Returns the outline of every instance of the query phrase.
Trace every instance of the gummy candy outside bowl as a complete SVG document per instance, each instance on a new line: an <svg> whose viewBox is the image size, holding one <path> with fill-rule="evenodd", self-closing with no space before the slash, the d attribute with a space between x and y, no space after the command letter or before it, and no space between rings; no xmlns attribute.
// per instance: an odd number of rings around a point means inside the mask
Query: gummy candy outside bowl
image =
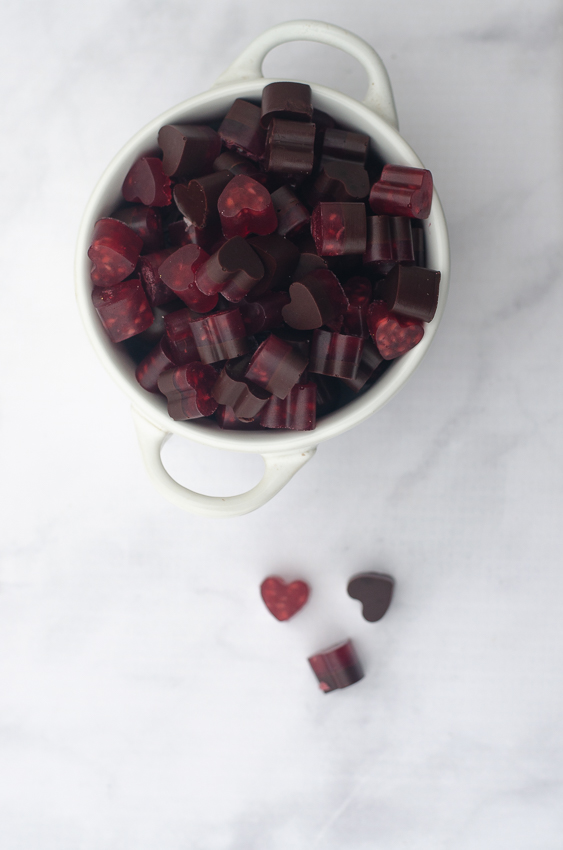
<svg viewBox="0 0 563 850"><path fill-rule="evenodd" d="M89 200L80 229L76 253L76 293L81 316L92 345L108 372L129 398L143 458L152 481L159 492L179 507L200 516L233 517L251 512L270 500L314 454L319 443L338 435L362 422L385 404L406 382L421 361L433 338L444 309L449 279L449 245L446 224L441 205L435 191L429 218L423 222L428 266L441 272L440 294L436 315L426 328L423 340L411 351L394 361L376 384L358 398L320 420L313 432L269 431L241 432L222 430L211 420L174 421L168 416L165 398L146 392L135 380L135 365L126 352L113 344L105 334L91 300L90 262L87 255L95 223L99 218L109 215L121 199L121 186L128 171L137 158L157 149L157 134L162 125L172 123L208 123L224 116L236 98L260 100L263 87L275 80L262 77L262 63L268 52L276 46L293 41L315 41L339 48L358 60L367 72L369 92L362 103L327 87L311 84L314 106L328 113L343 126L369 135L373 149L384 161L421 168L420 159L400 135L392 92L386 70L377 53L362 39L343 29L323 22L301 20L282 23L267 30L252 42L207 92L192 98L162 114L133 137L110 163ZM219 449L262 454L266 466L260 483L246 493L224 497L204 495L185 488L171 477L162 464L161 449L165 441L173 434Z"/></svg>

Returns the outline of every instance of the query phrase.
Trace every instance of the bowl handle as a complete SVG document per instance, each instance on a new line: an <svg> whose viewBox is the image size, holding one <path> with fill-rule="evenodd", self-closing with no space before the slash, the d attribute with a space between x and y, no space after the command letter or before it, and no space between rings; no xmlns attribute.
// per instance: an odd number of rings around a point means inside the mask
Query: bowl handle
<svg viewBox="0 0 563 850"><path fill-rule="evenodd" d="M262 456L265 464L265 471L262 479L255 487L245 493L224 497L211 496L198 493L182 486L171 477L163 466L161 458L161 447L171 435L152 423L136 409L132 406L132 413L144 463L154 486L162 495L178 507L200 516L230 518L244 515L258 509L279 492L316 452L316 445L304 451L290 452L269 452Z"/></svg>
<svg viewBox="0 0 563 850"><path fill-rule="evenodd" d="M368 78L368 92L362 103L398 130L398 120L393 95L388 75L384 65L376 51L365 41L349 31L328 23L311 20L297 20L282 23L268 29L254 40L216 81L214 85L224 85L235 82L251 80L262 77L262 64L269 51L282 44L294 41L314 41L341 49L359 61L366 71Z"/></svg>

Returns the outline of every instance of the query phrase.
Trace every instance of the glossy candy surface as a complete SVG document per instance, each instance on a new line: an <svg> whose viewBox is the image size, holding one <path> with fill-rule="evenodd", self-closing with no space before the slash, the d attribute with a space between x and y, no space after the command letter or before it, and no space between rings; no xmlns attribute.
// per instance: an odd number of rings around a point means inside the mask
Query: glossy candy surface
<svg viewBox="0 0 563 850"><path fill-rule="evenodd" d="M158 133L158 143L163 152L163 170L165 174L176 179L190 179L209 172L214 161L220 153L221 147L221 140L218 135L211 127L205 125L176 124L163 126Z"/></svg>
<svg viewBox="0 0 563 850"><path fill-rule="evenodd" d="M234 178L228 170L224 170L193 179L187 184L177 184L172 192L176 206L185 219L197 228L202 229L211 224L219 223L217 204L219 197L229 182Z"/></svg>
<svg viewBox="0 0 563 850"><path fill-rule="evenodd" d="M334 160L349 161L358 163L364 165L366 161L369 148L369 136L362 134L335 128L327 128L324 133L322 149L322 162Z"/></svg>
<svg viewBox="0 0 563 850"><path fill-rule="evenodd" d="M272 83L264 87L262 94L261 113L261 122L263 127L268 127L274 117L294 121L309 122L313 113L313 108L311 98L311 89L309 85L295 82L283 82Z"/></svg>
<svg viewBox="0 0 563 850"><path fill-rule="evenodd" d="M364 339L363 344L361 358L355 376L352 378L343 379L344 384L355 393L358 393L381 365L385 361L370 338Z"/></svg>
<svg viewBox="0 0 563 850"><path fill-rule="evenodd" d="M217 403L210 393L218 375L212 367L201 363L192 363L163 373L158 380L158 388L167 397L169 415L176 421L203 417L212 415L217 408Z"/></svg>
<svg viewBox="0 0 563 850"><path fill-rule="evenodd" d="M282 399L273 395L262 409L259 420L261 426L270 429L281 428L300 431L313 430L316 425L316 408L317 386L314 382L300 383L292 387L286 397Z"/></svg>
<svg viewBox="0 0 563 850"><path fill-rule="evenodd" d="M166 348L163 337L157 344L138 365L135 374L136 379L143 388L152 393L159 392L158 381L161 374L166 370L174 368L175 364Z"/></svg>
<svg viewBox="0 0 563 850"><path fill-rule="evenodd" d="M351 640L348 640L327 649L308 658L309 663L319 682L320 689L325 693L350 686L363 678L364 674L356 652Z"/></svg>
<svg viewBox="0 0 563 850"><path fill-rule="evenodd" d="M430 213L433 190L433 182L430 170L390 164L384 166L380 179L372 187L369 198L370 205L374 213L423 219L428 218Z"/></svg>
<svg viewBox="0 0 563 850"><path fill-rule="evenodd" d="M276 233L264 236L256 236L248 239L248 243L258 255L264 267L264 276L252 290L250 297L255 298L268 291L287 288L290 275L296 267L300 254L296 246L289 240L282 237Z"/></svg>
<svg viewBox="0 0 563 850"><path fill-rule="evenodd" d="M429 322L433 319L437 308L439 292L440 272L415 266L404 266L396 265L383 280L378 282L376 288L376 297L384 301L389 310L406 318Z"/></svg>
<svg viewBox="0 0 563 850"><path fill-rule="evenodd" d="M344 292L348 301L348 307L344 317L343 326L343 332L365 338L370 335L367 325L367 310L372 297L372 286L370 281L366 277L356 276L349 279L343 287Z"/></svg>
<svg viewBox="0 0 563 850"><path fill-rule="evenodd" d="M227 362L218 377L212 391L213 396L219 404L230 407L237 418L244 421L253 420L260 412L270 397L270 393L253 384L243 377L248 365L249 357L242 357Z"/></svg>
<svg viewBox="0 0 563 850"><path fill-rule="evenodd" d="M164 316L165 333L162 340L165 350L175 366L185 365L200 359L194 340L191 323L198 315L189 309L181 309Z"/></svg>
<svg viewBox="0 0 563 850"><path fill-rule="evenodd" d="M103 218L96 222L91 244L88 251L88 256L92 260L91 279L96 286L111 286L123 280L131 274L134 270L143 246L142 238L131 228L122 222L112 218Z"/></svg>
<svg viewBox="0 0 563 850"><path fill-rule="evenodd" d="M341 161L330 161L323 165L315 181L304 193L308 203L313 206L320 202L327 201L354 202L366 198L370 190L369 176L365 168L360 163Z"/></svg>
<svg viewBox="0 0 563 850"><path fill-rule="evenodd" d="M382 358L386 360L391 360L406 353L422 340L424 333L424 328L420 321L402 318L389 311L383 301L373 301L368 308L367 321L371 336Z"/></svg>
<svg viewBox="0 0 563 850"><path fill-rule="evenodd" d="M302 330L310 330L326 325L335 330L339 330L348 307L348 301L343 289L335 275L327 269L316 269L311 272L300 281L293 282L289 289L290 303L282 309L283 318L290 327Z"/></svg>
<svg viewBox="0 0 563 850"><path fill-rule="evenodd" d="M265 154L266 171L289 177L305 177L313 171L314 161L315 126L311 124L274 118L269 125L266 141Z"/></svg>
<svg viewBox="0 0 563 850"><path fill-rule="evenodd" d="M126 207L122 207L112 214L114 218L128 225L143 241L143 251L148 252L158 251L164 247L164 236L161 215L159 209L138 204Z"/></svg>
<svg viewBox="0 0 563 850"><path fill-rule="evenodd" d="M252 248L249 243L238 235L229 239L210 257L198 269L196 276L196 286L205 295L215 296L220 292L231 302L240 300L264 277L264 267L257 254Z"/></svg>
<svg viewBox="0 0 563 850"><path fill-rule="evenodd" d="M246 378L279 398L284 399L299 380L307 365L307 360L289 343L272 334L260 345L253 355L246 373Z"/></svg>
<svg viewBox="0 0 563 850"><path fill-rule="evenodd" d="M363 346L363 339L359 337L335 333L322 329L316 329L313 335L310 349L309 370L316 373L341 378L349 378L353 379L356 375L361 358Z"/></svg>
<svg viewBox="0 0 563 850"><path fill-rule="evenodd" d="M159 269L163 262L173 253L174 249L161 249L160 251L144 255L139 258L139 270L145 292L150 303L151 307L161 306L170 302L176 298L176 294L166 285L160 276Z"/></svg>
<svg viewBox="0 0 563 850"><path fill-rule="evenodd" d="M289 187L285 185L274 191L271 195L278 221L277 233L282 236L290 236L304 229L307 225L310 219L310 215L306 208L299 199Z"/></svg>
<svg viewBox="0 0 563 850"><path fill-rule="evenodd" d="M283 324L282 308L289 302L289 295L284 292L266 292L258 298L247 301L245 300L239 302L239 308L245 324L247 334L251 336L260 333L265 333L278 327Z"/></svg>
<svg viewBox="0 0 563 850"><path fill-rule="evenodd" d="M263 185L247 175L238 175L228 183L218 199L217 206L224 235L227 239L236 236L245 237L250 234L264 235L272 233L277 229L278 223L270 193Z"/></svg>
<svg viewBox="0 0 563 850"><path fill-rule="evenodd" d="M288 583L278 576L268 576L260 586L261 597L270 612L278 621L287 621L303 608L308 599L310 591L308 586L304 581L298 580Z"/></svg>
<svg viewBox="0 0 563 850"><path fill-rule="evenodd" d="M192 309L198 312L208 312L217 305L217 294L208 295L201 292L195 284L195 280L198 269L204 265L210 256L201 248L192 244L188 244L176 250L163 261L159 268L159 273L162 280L168 287Z"/></svg>
<svg viewBox="0 0 563 850"><path fill-rule="evenodd" d="M142 157L133 164L124 181L122 188L122 193L125 200L130 202L143 204L149 206L162 207L170 204L172 197L171 182L169 176L164 172L161 160L155 157Z"/></svg>
<svg viewBox="0 0 563 850"><path fill-rule="evenodd" d="M366 221L365 206L361 203L343 203L321 202L314 208L311 219L311 232L315 242L317 253L321 256L337 256L351 254L364 254L366 247Z"/></svg>
<svg viewBox="0 0 563 850"><path fill-rule="evenodd" d="M253 160L258 160L262 158L264 152L265 138L266 134L261 124L261 108L242 99L236 99L220 126L218 133L226 147L231 148Z"/></svg>
<svg viewBox="0 0 563 850"><path fill-rule="evenodd" d="M110 287L103 288L95 287L92 293L92 302L109 337L114 342L120 342L138 334L150 327L155 319L142 286L140 279L125 280Z"/></svg>
<svg viewBox="0 0 563 850"><path fill-rule="evenodd" d="M245 327L239 309L235 308L227 311L218 312L202 318L192 320L191 325L192 334L200 358L203 363L213 363L233 359L248 352L248 345Z"/></svg>

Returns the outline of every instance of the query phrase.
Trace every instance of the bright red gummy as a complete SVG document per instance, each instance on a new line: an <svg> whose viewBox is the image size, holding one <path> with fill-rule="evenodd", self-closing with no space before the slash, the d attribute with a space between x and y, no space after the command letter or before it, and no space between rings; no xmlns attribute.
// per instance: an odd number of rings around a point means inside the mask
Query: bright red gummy
<svg viewBox="0 0 563 850"><path fill-rule="evenodd" d="M431 172L425 169L389 164L384 166L380 179L372 187L369 198L370 205L374 213L396 216L405 216L421 219L428 218L431 208L433 189L433 182Z"/></svg>
<svg viewBox="0 0 563 850"><path fill-rule="evenodd" d="M277 576L269 576L262 583L260 588L262 599L270 612L278 621L286 621L295 615L307 602L310 590L308 585L303 580L297 580L288 584L281 578Z"/></svg>
<svg viewBox="0 0 563 850"><path fill-rule="evenodd" d="M196 362L163 373L158 380L158 388L167 397L169 415L176 420L193 419L212 415L217 408L217 403L210 393L218 375L211 366Z"/></svg>
<svg viewBox="0 0 563 850"><path fill-rule="evenodd" d="M421 322L415 320L403 319L389 311L383 301L375 301L368 307L367 321L371 336L381 356L386 360L391 360L406 353L417 345L424 336L424 328Z"/></svg>
<svg viewBox="0 0 563 850"><path fill-rule="evenodd" d="M224 235L228 238L235 236L245 237L250 234L265 235L272 233L278 228L278 222L271 196L267 189L255 180L247 175L238 175L230 181L219 197L217 205Z"/></svg>
<svg viewBox="0 0 563 850"><path fill-rule="evenodd" d="M207 252L197 245L189 244L180 248L170 255L159 267L159 273L162 280L168 287L192 309L201 313L209 312L216 306L218 298L217 294L207 295L202 293L195 284L196 271L210 258Z"/></svg>
<svg viewBox="0 0 563 850"><path fill-rule="evenodd" d="M92 298L93 304L111 341L117 343L143 332L153 323L154 317L140 280L134 279L118 283L111 287L101 288L95 287L92 292Z"/></svg>
<svg viewBox="0 0 563 850"><path fill-rule="evenodd" d="M130 202L159 207L166 206L171 203L172 195L170 178L164 173L161 160L155 157L142 157L134 163L127 175L122 186L122 193L125 200Z"/></svg>
<svg viewBox="0 0 563 850"><path fill-rule="evenodd" d="M163 347L175 366L185 365L200 359L193 337L191 322L199 316L187 308L173 312L164 317L165 332L163 339Z"/></svg>
<svg viewBox="0 0 563 850"><path fill-rule="evenodd" d="M293 386L285 398L281 399L273 395L262 409L259 421L261 426L269 429L312 430L316 427L316 411L317 385L311 381L307 383L299 383Z"/></svg>
<svg viewBox="0 0 563 850"><path fill-rule="evenodd" d="M366 249L366 217L364 204L357 202L321 202L314 209L311 218L311 233L315 242L317 253L321 256L338 256L352 254L363 254Z"/></svg>
<svg viewBox="0 0 563 850"><path fill-rule="evenodd" d="M92 282L99 287L111 286L122 281L134 271L143 245L141 237L131 228L122 222L112 218L103 218L96 222L92 239L88 254L93 263L91 274Z"/></svg>

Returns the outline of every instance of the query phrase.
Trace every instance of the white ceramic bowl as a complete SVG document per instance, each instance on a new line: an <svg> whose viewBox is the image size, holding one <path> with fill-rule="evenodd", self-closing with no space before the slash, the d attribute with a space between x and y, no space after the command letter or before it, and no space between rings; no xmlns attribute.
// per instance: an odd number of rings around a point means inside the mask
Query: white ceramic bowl
<svg viewBox="0 0 563 850"><path fill-rule="evenodd" d="M88 335L102 363L130 400L143 458L152 481L161 493L181 508L201 516L234 517L253 511L273 497L314 454L319 443L344 432L361 422L378 410L402 387L421 361L435 333L444 309L449 279L449 248L447 230L442 208L435 191L430 216L424 223L428 267L441 271L440 295L435 318L426 328L423 340L410 352L394 361L378 382L368 391L342 408L322 418L314 431L300 432L283 431L241 432L221 430L216 423L207 420L175 421L168 417L166 399L144 391L135 379L135 365L126 353L113 344L105 334L91 300L90 262L87 256L95 222L110 213L119 204L123 180L134 161L142 155L155 150L159 128L168 123L206 123L223 116L237 97L260 100L263 87L274 80L264 78L261 73L263 59L274 46L297 40L316 41L342 49L359 61L367 72L369 84L368 94L362 103L329 88L311 84L314 106L328 113L342 126L370 135L374 151L386 162L418 167L423 166L414 152L399 134L393 98L387 73L377 53L362 39L336 26L314 21L293 21L278 25L266 31L253 42L207 92L190 99L159 116L131 139L108 166L95 189L85 211L79 234L76 255L76 293L80 312ZM164 441L173 434L220 449L260 453L265 461L264 477L254 488L243 494L226 497L212 497L189 490L172 479L162 465L161 450Z"/></svg>

